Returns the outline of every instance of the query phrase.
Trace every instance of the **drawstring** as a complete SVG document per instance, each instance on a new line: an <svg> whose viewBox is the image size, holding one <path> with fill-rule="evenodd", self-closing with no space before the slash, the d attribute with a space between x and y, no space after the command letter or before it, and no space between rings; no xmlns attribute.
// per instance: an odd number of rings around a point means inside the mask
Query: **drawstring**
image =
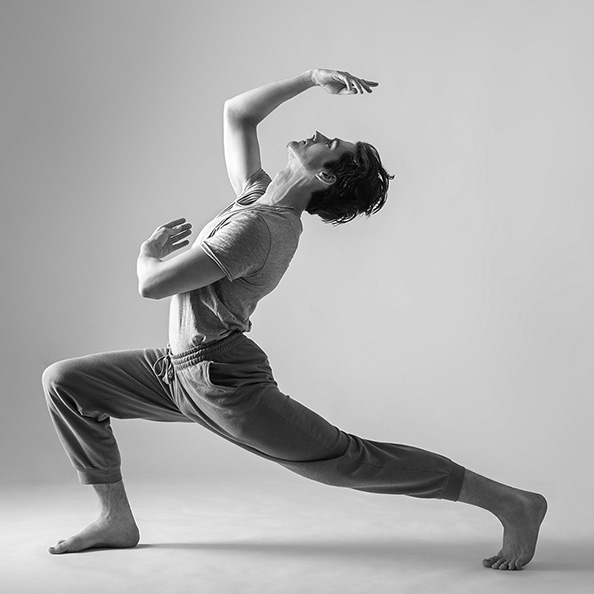
<svg viewBox="0 0 594 594"><path fill-rule="evenodd" d="M199 345L187 351L177 354L172 354L171 349L168 343L165 354L158 358L152 367L154 372L164 384L170 384L175 376L175 370L179 371L203 361L210 360L216 360L217 357L235 347L244 336L241 332L235 331L220 340L211 342L206 345Z"/></svg>
<svg viewBox="0 0 594 594"><path fill-rule="evenodd" d="M170 384L174 376L174 368L171 359L171 351L169 346L167 346L166 354L157 359L153 367L153 369L157 376L166 384Z"/></svg>

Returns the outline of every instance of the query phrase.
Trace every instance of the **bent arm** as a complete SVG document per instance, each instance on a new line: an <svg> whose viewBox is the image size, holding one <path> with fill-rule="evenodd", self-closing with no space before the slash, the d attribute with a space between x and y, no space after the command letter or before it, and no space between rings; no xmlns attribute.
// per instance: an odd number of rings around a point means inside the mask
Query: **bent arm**
<svg viewBox="0 0 594 594"><path fill-rule="evenodd" d="M206 286L219 280L225 276L221 269L204 251L198 244L189 250L169 260L163 260L156 257L143 246L137 260L137 270L139 292L143 298L160 299Z"/></svg>
<svg viewBox="0 0 594 594"><path fill-rule="evenodd" d="M356 77L347 72L323 69L311 69L301 74L281 81L268 84L243 93L225 102L224 111L224 144L226 164L229 178L237 196L241 193L248 178L261 167L261 160L257 132L257 125L280 105L313 86L320 86L329 94L347 95L371 93L377 82Z"/></svg>
<svg viewBox="0 0 594 594"><path fill-rule="evenodd" d="M190 243L186 238L191 234L191 224L186 222L186 218L180 218L169 222L157 228L149 238L142 243L137 263L138 290L142 297L153 299L158 299L204 287L223 278L224 273L218 265L209 257L199 245L195 245L189 250L169 260L163 259Z"/></svg>
<svg viewBox="0 0 594 594"><path fill-rule="evenodd" d="M226 111L243 121L257 125L275 109L283 103L315 85L312 69L301 74L276 82L270 83L243 93L226 101L225 105Z"/></svg>
<svg viewBox="0 0 594 594"><path fill-rule="evenodd" d="M237 195L241 193L248 178L261 167L261 160L257 132L257 125L280 105L299 94L315 85L313 78L313 71L311 70L296 76L277 82L271 83L243 93L226 101L224 107L224 142L225 158L229 179Z"/></svg>

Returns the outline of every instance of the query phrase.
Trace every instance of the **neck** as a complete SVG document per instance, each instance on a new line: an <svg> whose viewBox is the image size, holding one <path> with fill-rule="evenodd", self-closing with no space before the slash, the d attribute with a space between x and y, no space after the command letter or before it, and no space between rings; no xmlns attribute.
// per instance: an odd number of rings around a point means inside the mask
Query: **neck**
<svg viewBox="0 0 594 594"><path fill-rule="evenodd" d="M301 213L305 210L311 198L311 194L313 189L311 180L306 179L302 173L287 167L276 175L264 194L257 201L257 203L278 206L286 206L291 207L297 210Z"/></svg>

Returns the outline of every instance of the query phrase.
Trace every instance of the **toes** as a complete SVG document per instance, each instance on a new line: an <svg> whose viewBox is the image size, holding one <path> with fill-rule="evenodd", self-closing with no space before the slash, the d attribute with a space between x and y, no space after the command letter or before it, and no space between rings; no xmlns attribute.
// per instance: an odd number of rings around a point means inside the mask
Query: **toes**
<svg viewBox="0 0 594 594"><path fill-rule="evenodd" d="M484 559L482 563L485 567L489 567L493 569L500 570L519 570L523 569L523 562L519 559L515 559L509 560L499 555L492 556L494 557Z"/></svg>
<svg viewBox="0 0 594 594"><path fill-rule="evenodd" d="M498 560L502 558L498 555L496 555L489 558L484 559L482 563L486 567L492 567L494 563L498 561Z"/></svg>
<svg viewBox="0 0 594 594"><path fill-rule="evenodd" d="M522 561L519 559L512 559L507 562L507 567L501 566L498 568L500 569L517 570L521 570L523 567Z"/></svg>
<svg viewBox="0 0 594 594"><path fill-rule="evenodd" d="M65 540L61 540L57 542L57 544L53 547L49 547L48 550L50 554L60 554L66 552L67 552L67 547L66 542Z"/></svg>

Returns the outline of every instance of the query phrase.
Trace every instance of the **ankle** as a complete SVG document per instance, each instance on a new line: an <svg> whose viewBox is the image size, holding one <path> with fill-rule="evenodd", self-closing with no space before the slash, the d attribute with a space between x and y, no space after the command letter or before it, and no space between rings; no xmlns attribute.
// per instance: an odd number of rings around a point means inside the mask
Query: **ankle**
<svg viewBox="0 0 594 594"><path fill-rule="evenodd" d="M99 516L99 520L103 522L110 523L121 523L134 522L134 518L132 512L129 508L122 508L117 508L101 509Z"/></svg>
<svg viewBox="0 0 594 594"><path fill-rule="evenodd" d="M111 522L116 521L121 522L129 519L134 520L124 487L122 481L115 483L93 485L99 500L100 508L100 519L107 522Z"/></svg>
<svg viewBox="0 0 594 594"><path fill-rule="evenodd" d="M511 487L502 484L477 474L466 469L460 495L458 501L479 507L489 511L501 519L505 517L512 509L516 509L519 503L516 490Z"/></svg>

